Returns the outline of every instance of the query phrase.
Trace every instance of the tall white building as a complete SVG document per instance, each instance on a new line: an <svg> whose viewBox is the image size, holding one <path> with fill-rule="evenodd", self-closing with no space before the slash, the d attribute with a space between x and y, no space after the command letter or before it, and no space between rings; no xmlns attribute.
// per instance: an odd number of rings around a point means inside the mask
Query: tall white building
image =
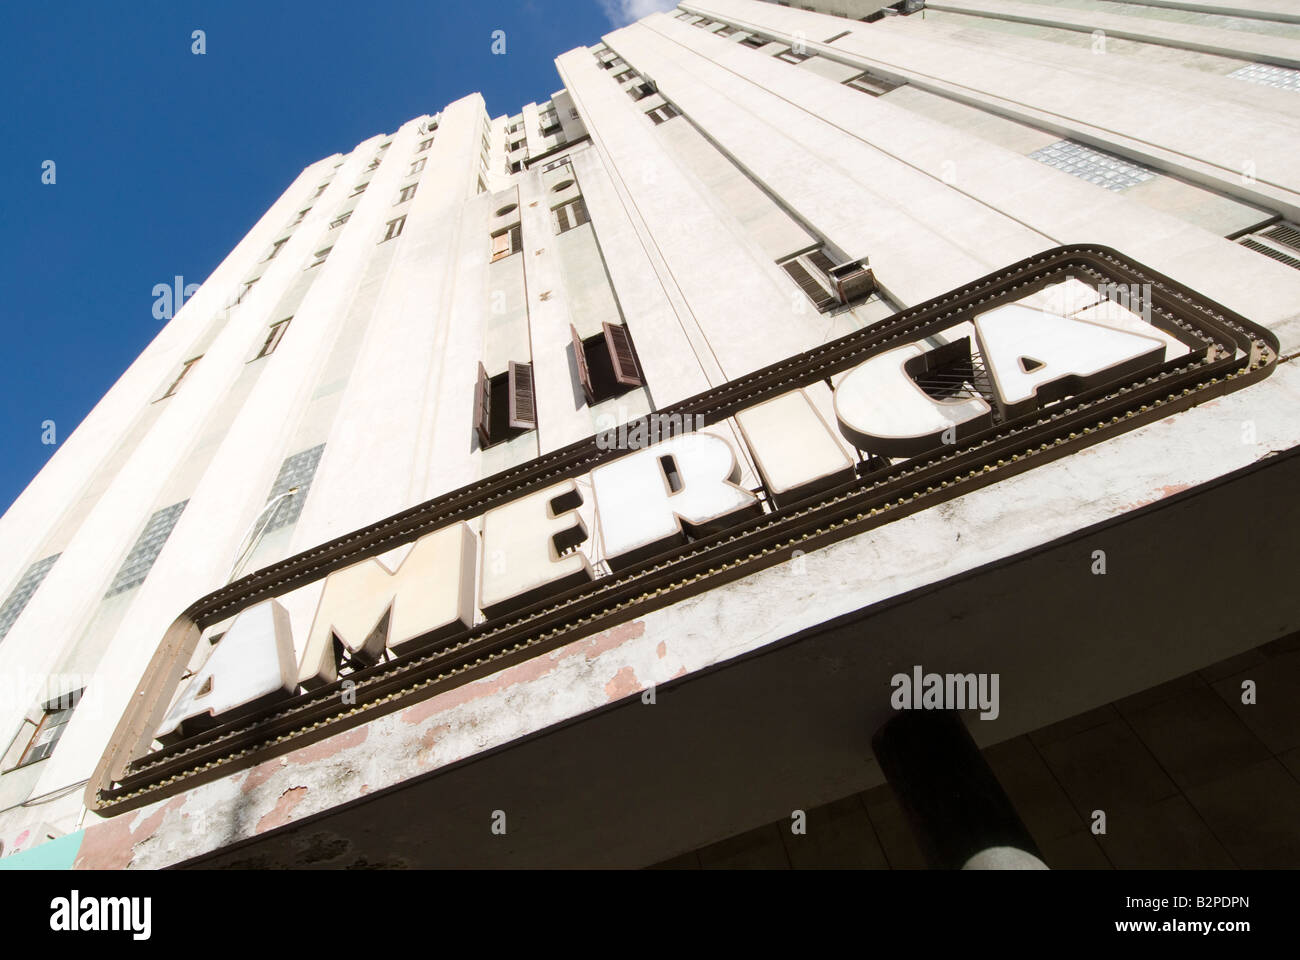
<svg viewBox="0 0 1300 960"><path fill-rule="evenodd" d="M124 374L0 521L0 841L5 855L46 851L80 867L156 867L184 862L304 865L653 865L884 783L869 739L893 713L891 677L918 668L999 676L1000 702L968 725L980 746L1001 745L1237 656L1246 658L1300 629L1291 568L1300 374L1300 17L1282 0L1141 3L956 0L909 5L701 0L644 19L556 59L562 89L512 116L490 117L476 94L307 167ZM1049 866L1068 859L1062 840L1030 825ZM1019 309L1061 326L1042 344L1029 336ZM1262 764L1300 745L1259 733Z"/></svg>

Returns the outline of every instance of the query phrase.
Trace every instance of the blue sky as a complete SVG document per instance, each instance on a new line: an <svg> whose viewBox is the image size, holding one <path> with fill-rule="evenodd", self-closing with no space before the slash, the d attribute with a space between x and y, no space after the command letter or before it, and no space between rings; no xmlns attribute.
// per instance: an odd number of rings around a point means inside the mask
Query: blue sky
<svg viewBox="0 0 1300 960"><path fill-rule="evenodd" d="M57 448L42 443L42 422L52 420L60 444L160 329L151 289L181 274L187 283L202 282L305 165L476 91L482 92L493 117L545 98L561 85L552 60L567 49L596 42L612 25L673 4L669 0L508 0L341 3L273 0L98 0L39 4L10 0L0 7L0 82L7 110L0 168L4 188L0 219L0 318L4 335L0 366L0 510L6 509ZM507 55L491 54L491 33L506 30ZM191 54L193 30L206 31L206 54ZM55 184L42 184L42 163L55 161Z"/></svg>

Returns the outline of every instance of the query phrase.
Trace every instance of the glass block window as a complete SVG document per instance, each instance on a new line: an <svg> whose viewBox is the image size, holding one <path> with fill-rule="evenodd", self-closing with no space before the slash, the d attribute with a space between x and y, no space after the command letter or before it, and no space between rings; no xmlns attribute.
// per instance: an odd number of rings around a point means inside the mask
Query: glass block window
<svg viewBox="0 0 1300 960"><path fill-rule="evenodd" d="M1111 154L1097 150L1071 140L1061 140L1033 152L1029 156L1052 167L1110 190L1123 190L1156 177L1154 171Z"/></svg>
<svg viewBox="0 0 1300 960"><path fill-rule="evenodd" d="M31 565L23 575L0 609L0 640L3 640L60 555L54 554Z"/></svg>
<svg viewBox="0 0 1300 960"><path fill-rule="evenodd" d="M1300 92L1300 70L1263 64L1251 64L1233 71L1227 76L1251 82Z"/></svg>
<svg viewBox="0 0 1300 960"><path fill-rule="evenodd" d="M267 503L295 488L296 492L281 501L264 528L265 533L298 521L324 448L324 443L314 447L292 455L284 460L268 498Z"/></svg>
<svg viewBox="0 0 1300 960"><path fill-rule="evenodd" d="M118 572L105 596L107 598L134 588L145 580L188 502L186 500L158 510L152 515Z"/></svg>

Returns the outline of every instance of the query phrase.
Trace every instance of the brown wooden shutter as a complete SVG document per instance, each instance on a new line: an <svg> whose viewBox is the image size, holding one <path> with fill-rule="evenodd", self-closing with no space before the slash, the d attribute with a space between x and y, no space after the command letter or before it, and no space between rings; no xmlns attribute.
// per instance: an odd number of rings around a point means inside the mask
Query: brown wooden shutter
<svg viewBox="0 0 1300 960"><path fill-rule="evenodd" d="M510 239L509 231L493 235L492 260L496 260L509 255Z"/></svg>
<svg viewBox="0 0 1300 960"><path fill-rule="evenodd" d="M571 323L570 328L579 379L588 404L593 406L596 402L594 387L587 361L583 342L575 327Z"/></svg>
<svg viewBox="0 0 1300 960"><path fill-rule="evenodd" d="M571 205L573 222L574 226L588 223L590 218L583 198L579 197L574 200Z"/></svg>
<svg viewBox="0 0 1300 960"><path fill-rule="evenodd" d="M814 303L819 310L823 310L835 303L836 299L819 284L802 264L794 259L780 265L785 272L798 284L803 291Z"/></svg>
<svg viewBox="0 0 1300 960"><path fill-rule="evenodd" d="M522 250L521 228L521 224L517 224L509 230L509 242L508 253L512 254Z"/></svg>
<svg viewBox="0 0 1300 960"><path fill-rule="evenodd" d="M536 425L536 418L532 369L530 363L518 363L510 361L508 369L509 407L509 424L512 429L533 429Z"/></svg>
<svg viewBox="0 0 1300 960"><path fill-rule="evenodd" d="M555 209L555 213L558 230L557 232L562 234L570 228L569 219L567 213L566 207L563 205Z"/></svg>
<svg viewBox="0 0 1300 960"><path fill-rule="evenodd" d="M480 361L479 365L474 397L474 427L478 437L480 447L486 448L490 443L491 399L490 382L484 367Z"/></svg>
<svg viewBox="0 0 1300 960"><path fill-rule="evenodd" d="M630 337L625 326L614 325L607 322L602 324L616 380L620 384L628 386L642 386L643 380L634 353Z"/></svg>
<svg viewBox="0 0 1300 960"><path fill-rule="evenodd" d="M835 265L828 255L821 249L812 251L808 254L808 258L811 263L829 277L830 271Z"/></svg>

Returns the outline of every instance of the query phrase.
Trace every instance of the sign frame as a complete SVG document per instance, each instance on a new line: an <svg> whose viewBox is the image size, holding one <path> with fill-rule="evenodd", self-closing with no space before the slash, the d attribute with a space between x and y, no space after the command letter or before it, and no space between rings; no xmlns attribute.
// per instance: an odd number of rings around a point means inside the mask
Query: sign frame
<svg viewBox="0 0 1300 960"><path fill-rule="evenodd" d="M1278 359L1279 343L1270 331L1107 247L1078 243L1051 249L828 343L652 413L683 423L715 424L752 405L850 369L877 353L930 336L973 316L1072 276L1148 292L1153 324L1195 347L1137 382L1109 382L1042 409L1011 418L948 445L843 483L547 598L517 612L492 618L433 646L366 667L336 681L151 753L147 748L205 628L253 606L515 498L577 476L634 450L614 449L594 436L444 495L245 576L191 604L168 629L86 787L85 805L105 817L126 812L322 739L648 612L846 537L858 534L1247 385L1270 374Z"/></svg>

